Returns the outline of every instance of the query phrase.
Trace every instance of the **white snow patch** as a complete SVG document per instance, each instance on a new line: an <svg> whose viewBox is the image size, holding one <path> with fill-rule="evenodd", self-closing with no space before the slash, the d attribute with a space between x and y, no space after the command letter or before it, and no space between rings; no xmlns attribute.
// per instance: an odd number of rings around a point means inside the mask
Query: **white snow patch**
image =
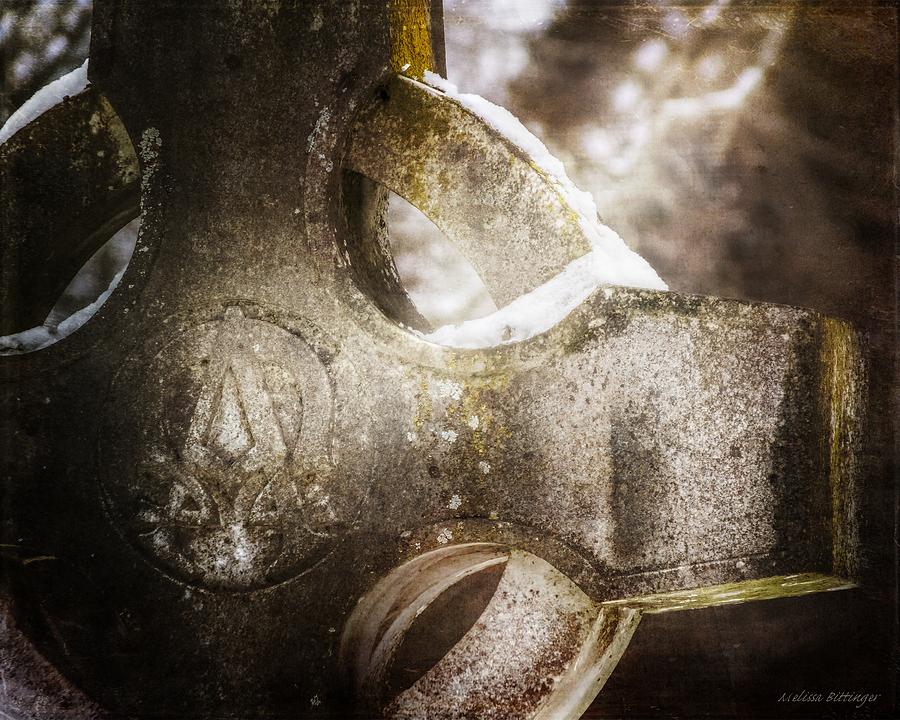
<svg viewBox="0 0 900 720"><path fill-rule="evenodd" d="M458 433L453 430L445 430L440 433L442 439L452 444L456 441L458 437Z"/></svg>
<svg viewBox="0 0 900 720"><path fill-rule="evenodd" d="M478 430L480 423L478 416L473 414L468 419L467 423L469 427L473 430Z"/></svg>
<svg viewBox="0 0 900 720"><path fill-rule="evenodd" d="M453 539L453 533L447 528L443 528L440 532L437 537L438 543L442 544L446 544Z"/></svg>
<svg viewBox="0 0 900 720"><path fill-rule="evenodd" d="M483 461L479 461L478 466L483 475L488 475L491 471L491 466L489 462Z"/></svg>
<svg viewBox="0 0 900 720"><path fill-rule="evenodd" d="M0 144L4 143L17 132L48 110L61 102L67 97L76 95L85 90L88 84L87 73L88 59L81 66L41 88L9 117L0 130Z"/></svg>
<svg viewBox="0 0 900 720"><path fill-rule="evenodd" d="M619 285L664 290L668 288L647 261L629 248L618 234L600 222L596 206L591 195L578 189L568 177L562 163L549 152L542 142L508 111L477 95L460 93L455 85L435 73L425 72L426 82L481 118L528 156L533 164L544 173L563 199L577 214L579 225L592 247L590 252L569 264L559 275L490 315L456 325L446 325L423 337L428 340L440 344L466 348L488 347L525 340L549 329L565 317L595 289L602 284Z"/></svg>
<svg viewBox="0 0 900 720"><path fill-rule="evenodd" d="M126 268L122 268L113 278L108 288L93 302L79 310L60 322L56 327L42 325L17 333L0 337L0 354L28 352L41 349L50 345L67 336L83 325L96 313L119 283L124 273Z"/></svg>
<svg viewBox="0 0 900 720"><path fill-rule="evenodd" d="M452 510L456 510L461 506L462 502L461 498L458 494L454 494L451 498L448 504L448 508Z"/></svg>
<svg viewBox="0 0 900 720"><path fill-rule="evenodd" d="M610 269L604 258L592 252L573 261L559 274L534 290L518 298L491 315L454 325L446 325L424 336L428 340L438 344L471 349L482 348L523 341L549 330L586 299L603 282L615 282L610 277Z"/></svg>

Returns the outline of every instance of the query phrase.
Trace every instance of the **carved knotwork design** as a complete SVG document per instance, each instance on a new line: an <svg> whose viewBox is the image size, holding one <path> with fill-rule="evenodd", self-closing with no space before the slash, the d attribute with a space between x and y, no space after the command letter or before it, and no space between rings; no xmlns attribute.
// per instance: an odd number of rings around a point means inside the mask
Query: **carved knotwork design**
<svg viewBox="0 0 900 720"><path fill-rule="evenodd" d="M306 341L271 323L245 318L240 308L229 307L222 319L200 324L172 340L140 370L158 383L155 392L134 404L127 389L132 377L126 372L116 383L119 410L114 417L130 416L103 443L115 469L105 471L103 485L114 521L134 545L164 572L191 583L222 589L238 590L269 585L302 572L326 552L334 529L344 514L340 499L332 499L333 390L327 368ZM133 454L122 460L114 451L126 426L141 439Z"/></svg>

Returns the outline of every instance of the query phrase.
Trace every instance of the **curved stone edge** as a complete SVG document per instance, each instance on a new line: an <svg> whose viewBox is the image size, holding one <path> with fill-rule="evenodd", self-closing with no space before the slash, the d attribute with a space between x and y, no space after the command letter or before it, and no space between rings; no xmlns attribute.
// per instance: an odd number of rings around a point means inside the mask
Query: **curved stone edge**
<svg viewBox="0 0 900 720"><path fill-rule="evenodd" d="M591 632L574 664L578 670L567 673L560 682L551 698L536 714L533 720L578 720L600 693L628 647L641 619L641 611L632 607L602 607Z"/></svg>
<svg viewBox="0 0 900 720"><path fill-rule="evenodd" d="M462 105L427 85L402 76L393 76L374 103L360 113L350 135L344 162L345 168L370 178L408 200L432 220L463 253L479 273L499 307L551 279L569 263L593 249L580 223L579 213L569 205L550 175L539 168L523 151Z"/></svg>
<svg viewBox="0 0 900 720"><path fill-rule="evenodd" d="M0 147L0 187L4 188L0 211L0 334L11 334L41 324L69 282L88 259L121 227L139 215L140 170L137 156L123 125L111 105L97 89L91 88L52 107L16 133Z"/></svg>
<svg viewBox="0 0 900 720"><path fill-rule="evenodd" d="M0 695L0 718L14 718L24 720L41 720L45 718L54 718L58 720L99 720L107 716L100 707L64 676L45 658L37 650L32 642L20 629L13 614L10 599L0 593L0 675L3 679Z"/></svg>
<svg viewBox="0 0 900 720"><path fill-rule="evenodd" d="M437 718L484 717L532 718L576 720L593 700L627 648L640 614L630 609L598 607L584 592L560 571L540 557L513 548L494 594L476 622L442 659L387 705L386 714L392 718L432 717Z"/></svg>
<svg viewBox="0 0 900 720"><path fill-rule="evenodd" d="M491 565L507 563L508 552L499 545L488 543L469 543L462 545L453 545L420 555L399 566L379 581L359 602L346 623L341 642L339 663L343 670L348 685L355 687L364 701L374 705L378 703L384 675L398 644L417 617L442 593L454 583Z"/></svg>

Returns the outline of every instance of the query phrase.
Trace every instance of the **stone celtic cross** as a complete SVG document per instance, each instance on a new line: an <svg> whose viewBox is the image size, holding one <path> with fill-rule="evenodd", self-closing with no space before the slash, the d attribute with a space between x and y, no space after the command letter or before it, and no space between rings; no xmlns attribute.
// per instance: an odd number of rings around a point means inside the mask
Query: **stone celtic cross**
<svg viewBox="0 0 900 720"><path fill-rule="evenodd" d="M464 252L500 307L551 278L590 247L569 206L528 155L452 98L420 81L440 43L440 4L416 0L165 2L96 0L87 90L48 111L0 148L3 333L38 325L78 268L123 222L140 214L141 229L134 255L117 289L92 319L72 336L39 352L0 358L5 457L3 508L4 575L18 626L60 673L109 712L148 717L346 717L350 711L399 717L577 718L602 688L643 614L851 587L857 564L856 472L864 377L856 335L846 325L801 309L623 288L599 289L551 330L525 341L478 350L453 349L422 339L428 328L397 279L383 220L387 188L416 204Z"/></svg>

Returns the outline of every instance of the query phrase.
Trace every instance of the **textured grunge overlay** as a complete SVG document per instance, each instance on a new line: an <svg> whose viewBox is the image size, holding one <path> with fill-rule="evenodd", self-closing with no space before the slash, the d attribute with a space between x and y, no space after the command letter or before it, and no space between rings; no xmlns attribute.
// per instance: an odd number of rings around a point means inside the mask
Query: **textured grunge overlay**
<svg viewBox="0 0 900 720"><path fill-rule="evenodd" d="M0 720L367 718L882 718L897 714L897 271L898 10L886 1L612 0L11 0L0 9L0 138L0 595ZM602 268L585 262L595 232L621 238ZM57 79L56 91L29 108L28 98Z"/></svg>

